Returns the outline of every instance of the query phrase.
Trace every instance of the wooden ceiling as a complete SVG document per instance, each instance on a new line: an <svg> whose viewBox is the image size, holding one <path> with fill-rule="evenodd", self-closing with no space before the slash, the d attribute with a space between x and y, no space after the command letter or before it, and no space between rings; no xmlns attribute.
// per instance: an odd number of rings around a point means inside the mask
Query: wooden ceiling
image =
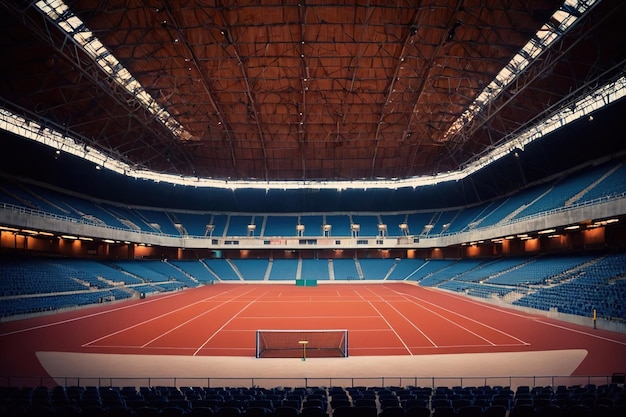
<svg viewBox="0 0 626 417"><path fill-rule="evenodd" d="M221 178L272 180L308 180L402 178L457 169L537 118L565 98L624 70L626 30L617 30L626 20L626 8L622 0L603 0L588 15L458 133L445 133L500 71L562 4L562 0L382 0L352 2L255 0L226 1L176 0L66 0L69 7L156 101L184 128L183 136L173 134L131 95L112 80L77 45L27 0L0 5L2 60L1 105L67 131L81 140L135 166L166 173Z"/></svg>

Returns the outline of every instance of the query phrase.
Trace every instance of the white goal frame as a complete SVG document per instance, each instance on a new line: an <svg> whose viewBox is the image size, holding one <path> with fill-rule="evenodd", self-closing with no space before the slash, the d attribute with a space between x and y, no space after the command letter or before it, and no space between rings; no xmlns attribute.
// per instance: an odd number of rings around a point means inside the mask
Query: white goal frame
<svg viewBox="0 0 626 417"><path fill-rule="evenodd" d="M314 330L294 329L261 329L256 331L256 335L255 354L256 358L269 357L302 357L303 359L307 356L314 357L348 357L348 329L318 329ZM272 336L277 336L273 339L272 340Z"/></svg>

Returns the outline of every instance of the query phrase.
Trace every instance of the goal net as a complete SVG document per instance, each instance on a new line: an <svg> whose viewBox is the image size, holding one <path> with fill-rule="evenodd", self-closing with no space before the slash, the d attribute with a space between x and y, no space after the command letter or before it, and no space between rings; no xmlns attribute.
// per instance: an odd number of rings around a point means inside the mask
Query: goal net
<svg viewBox="0 0 626 417"><path fill-rule="evenodd" d="M256 358L262 358L335 357L348 357L348 332L344 329L337 330L257 330L256 335Z"/></svg>

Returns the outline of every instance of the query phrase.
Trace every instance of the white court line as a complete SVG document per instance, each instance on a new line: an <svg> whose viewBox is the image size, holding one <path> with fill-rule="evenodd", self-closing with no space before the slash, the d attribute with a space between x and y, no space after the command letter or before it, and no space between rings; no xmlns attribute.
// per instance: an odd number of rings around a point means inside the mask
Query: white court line
<svg viewBox="0 0 626 417"><path fill-rule="evenodd" d="M5 336L22 333L30 331L37 330L58 325L65 324L115 312L132 308L144 306L149 303L160 301L164 299L179 296L183 294L183 292L178 292L176 293L163 295L156 298L146 300L140 304L128 304L114 308L99 312L63 320L30 327L3 333L0 333L0 337ZM234 290L230 289L200 301L201 302L215 298L233 291Z"/></svg>
<svg viewBox="0 0 626 417"><path fill-rule="evenodd" d="M427 287L418 287L425 290L439 294L447 295L452 298L455 298L462 301L480 306L494 310L499 312L505 314L527 319L535 319L535 317L529 314L524 314L520 312L502 308L485 303L473 300L466 296L457 295L450 292L444 292L440 290ZM397 293L405 295L410 295L414 297L420 299L413 295L400 292L396 290L391 290Z"/></svg>
<svg viewBox="0 0 626 417"><path fill-rule="evenodd" d="M623 345L626 345L626 343L621 341L578 330L568 327L546 322L534 315L524 314L518 312L505 309L482 302L475 301L466 297L446 292L444 293L438 290L426 287L419 287L429 291L447 295L469 303L475 304L487 308L506 314L535 321L539 323L556 327L573 332L589 336L590 337ZM418 298L410 294L406 294L416 298Z"/></svg>
<svg viewBox="0 0 626 417"><path fill-rule="evenodd" d="M415 301L420 301L430 305L435 306L443 310L458 316L464 318L477 324L495 331L520 342L521 345L530 346L530 343L524 341L512 335L501 330L488 325L484 323L471 318L467 316L456 312L420 298L414 295L410 294L406 294L404 295L415 299L414 303L419 306L419 304ZM428 310L435 314L440 315L431 310ZM464 329L471 333L473 333L469 329ZM445 319L450 321L455 324L457 324L448 319ZM483 338L480 335L475 335L477 336ZM494 346L498 346L495 343ZM462 326L458 326L462 328ZM482 305L482 304L476 303Z"/></svg>
<svg viewBox="0 0 626 417"><path fill-rule="evenodd" d="M202 313L192 317L189 319L168 330L142 345L141 347L146 347L155 341L178 329L191 322L209 313L210 313L219 308L230 303L230 302L234 301L238 298L236 297L231 300L223 301L216 305L210 309L205 311Z"/></svg>
<svg viewBox="0 0 626 417"><path fill-rule="evenodd" d="M194 347L166 346L162 347L158 346L145 346L147 347L139 346L113 345L98 345L97 348L125 349L134 350L148 351L153 350L153 351L165 349L165 350L182 351L194 351L197 349ZM228 351L235 350L240 350L244 351L248 350L252 350L255 348L247 347L227 347ZM223 350L226 348L204 348L204 350Z"/></svg>
<svg viewBox="0 0 626 417"><path fill-rule="evenodd" d="M316 303L327 303L329 304L334 303L339 304L343 304L354 303L352 304L360 303L364 300L361 299L356 299L346 300L345 298L338 300L333 300L335 299L330 300L320 299L319 298L314 300L309 297L304 297L307 302ZM297 299L279 300L260 300L256 302L259 304L267 303L270 304L289 304L298 303L302 302L303 297L298 297Z"/></svg>
<svg viewBox="0 0 626 417"><path fill-rule="evenodd" d="M183 294L182 293L171 294L162 296L157 299L153 299L147 300L141 304L137 304L127 305L112 309L96 313L94 313L60 321L45 324L31 327L8 332L0 334L0 337L3 336L11 335L25 332L54 326L73 322L106 314L139 306L145 306L145 304L162 300L162 299L177 296Z"/></svg>
<svg viewBox="0 0 626 417"><path fill-rule="evenodd" d="M542 324L551 326L563 329L569 331L585 335L591 337L610 342L622 345L626 345L626 342L621 341L590 333L560 325L553 323L546 322L539 319L535 320L535 321Z"/></svg>
<svg viewBox="0 0 626 417"><path fill-rule="evenodd" d="M208 343L226 326L236 318L240 314L253 304L260 298L269 292L266 291L251 301L245 306L236 314L234 315L228 320L218 329L194 352L192 356L196 356L204 347Z"/></svg>
<svg viewBox="0 0 626 417"><path fill-rule="evenodd" d="M432 309L429 309L421 305L416 302L411 300L406 296L407 301L412 301L412 304L419 307L424 309L446 321L463 330L483 340L492 346L497 346L497 344L484 337L462 325L436 312ZM469 318L461 315L461 317ZM472 320L477 323L482 324L478 322Z"/></svg>
<svg viewBox="0 0 626 417"><path fill-rule="evenodd" d="M367 329L349 329L349 333L356 332L361 332L382 331L387 331L391 333L392 329L386 328L369 328ZM255 332L260 329L256 328L248 329L225 329L221 331L225 332ZM308 330L306 329L299 329L303 332L305 332ZM374 316L378 318L380 316ZM316 329L310 329L313 330L318 330Z"/></svg>
<svg viewBox="0 0 626 417"><path fill-rule="evenodd" d="M389 305L392 309L408 322L408 323L428 340L433 346L434 347L438 347L436 343L424 332L414 323L409 319L402 313L395 308L392 304L388 302L381 296L375 293L370 289L367 290L371 292L382 301Z"/></svg>
<svg viewBox="0 0 626 417"><path fill-rule="evenodd" d="M343 316L345 315L337 316L311 316L313 315L299 316L289 315L288 317L282 316L242 316L238 318L242 320L259 319L275 320L279 319L281 320L288 319L323 319L327 318L331 319L340 318L346 318L357 319L361 318L365 319L380 318L376 315L368 316Z"/></svg>
<svg viewBox="0 0 626 417"><path fill-rule="evenodd" d="M390 330L395 334L398 339L402 344L407 351L409 355L413 354L404 341L379 310L373 305L371 301L367 300L363 297L363 300L371 306L380 316L384 322L388 325ZM362 297L360 293L356 291L353 291L357 294Z"/></svg>
<svg viewBox="0 0 626 417"><path fill-rule="evenodd" d="M94 343L112 336L126 331L143 325L152 321L157 320L161 318L185 309L193 305L199 304L207 301L216 297L216 296L212 296L184 306L179 308L143 321L130 326L108 334L93 340L81 345L81 347L85 347L90 345ZM250 292L250 290L236 297L240 297ZM220 304L220 306L225 304L230 301L225 301Z"/></svg>

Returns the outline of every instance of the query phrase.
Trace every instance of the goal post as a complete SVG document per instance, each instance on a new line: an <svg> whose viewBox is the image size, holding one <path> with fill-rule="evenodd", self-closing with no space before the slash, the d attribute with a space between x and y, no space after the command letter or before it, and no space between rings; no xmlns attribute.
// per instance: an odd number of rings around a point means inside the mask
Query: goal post
<svg viewBox="0 0 626 417"><path fill-rule="evenodd" d="M331 329L327 330L256 330L256 358L274 358L323 357L348 357L348 331L345 329Z"/></svg>

